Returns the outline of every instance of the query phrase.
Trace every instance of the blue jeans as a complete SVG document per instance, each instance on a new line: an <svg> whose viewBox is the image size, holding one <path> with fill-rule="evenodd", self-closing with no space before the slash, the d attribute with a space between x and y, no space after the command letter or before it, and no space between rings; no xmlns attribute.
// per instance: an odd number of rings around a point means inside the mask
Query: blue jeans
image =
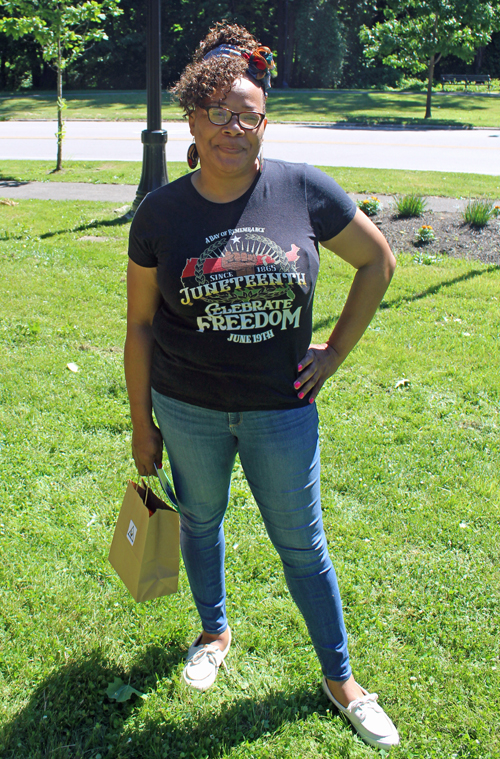
<svg viewBox="0 0 500 759"><path fill-rule="evenodd" d="M225 549L223 523L229 496L231 474L237 451L250 488L259 508L269 536L281 559L288 588L304 618L325 676L332 680L345 681L351 673L347 648L347 641L337 580L328 552L322 524L317 411L315 405L289 410L235 412L229 413L207 409L175 400L152 390L154 410L168 454L181 515L181 549L190 585L205 632L213 634L223 633L227 626L225 601L224 560Z"/></svg>

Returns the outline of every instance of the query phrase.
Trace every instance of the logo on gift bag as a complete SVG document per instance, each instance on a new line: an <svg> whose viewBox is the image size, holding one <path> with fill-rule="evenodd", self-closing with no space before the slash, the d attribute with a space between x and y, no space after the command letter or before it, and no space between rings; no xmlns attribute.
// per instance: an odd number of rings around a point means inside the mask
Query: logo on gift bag
<svg viewBox="0 0 500 759"><path fill-rule="evenodd" d="M130 522L129 527L127 533L127 537L131 545L133 546L137 533L137 528L132 520L130 520Z"/></svg>

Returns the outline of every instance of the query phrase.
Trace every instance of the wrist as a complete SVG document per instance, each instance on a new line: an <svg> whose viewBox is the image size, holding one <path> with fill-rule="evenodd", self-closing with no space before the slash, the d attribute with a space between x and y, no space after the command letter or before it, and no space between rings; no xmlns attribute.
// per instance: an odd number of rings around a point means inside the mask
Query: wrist
<svg viewBox="0 0 500 759"><path fill-rule="evenodd" d="M338 367L341 364L345 358L345 356L342 356L339 351L338 348L329 341L326 341L326 348L330 356L335 362Z"/></svg>
<svg viewBox="0 0 500 759"><path fill-rule="evenodd" d="M133 431L138 433L149 430L155 427L155 423L151 414L145 415L141 414L136 415L132 414L131 419Z"/></svg>

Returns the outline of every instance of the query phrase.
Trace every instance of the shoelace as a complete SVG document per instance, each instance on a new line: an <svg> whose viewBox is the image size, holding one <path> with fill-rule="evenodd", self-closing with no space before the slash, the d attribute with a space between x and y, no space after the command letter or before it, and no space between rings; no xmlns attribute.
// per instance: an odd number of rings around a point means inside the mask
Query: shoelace
<svg viewBox="0 0 500 759"><path fill-rule="evenodd" d="M381 709L377 703L378 697L378 693L369 693L354 701L349 706L349 711L354 714L355 713L360 719L364 719L368 708L373 708L377 711L381 711Z"/></svg>
<svg viewBox="0 0 500 759"><path fill-rule="evenodd" d="M224 660L222 657L222 651L217 647L207 643L203 648L196 652L192 658L190 663L197 664L206 657L211 664L218 668L222 664L225 670L227 671L227 667Z"/></svg>

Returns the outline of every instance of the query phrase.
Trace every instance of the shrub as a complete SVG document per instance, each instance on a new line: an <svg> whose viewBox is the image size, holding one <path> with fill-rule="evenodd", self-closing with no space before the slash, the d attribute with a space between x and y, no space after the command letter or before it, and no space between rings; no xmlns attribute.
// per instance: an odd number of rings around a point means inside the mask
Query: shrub
<svg viewBox="0 0 500 759"><path fill-rule="evenodd" d="M433 264L441 262L441 258L433 254L427 253L417 253L412 259L414 263L421 265L429 266Z"/></svg>
<svg viewBox="0 0 500 759"><path fill-rule="evenodd" d="M426 200L420 195L414 193L395 198L395 209L398 216L407 218L412 217L417 217L421 216L426 208Z"/></svg>
<svg viewBox="0 0 500 759"><path fill-rule="evenodd" d="M398 88L402 91L414 91L416 92L425 91L427 86L427 82L414 77L402 77L398 83Z"/></svg>
<svg viewBox="0 0 500 759"><path fill-rule="evenodd" d="M463 212L463 221L473 227L480 228L485 227L494 215L494 210L491 204L488 200L483 200L478 199L474 200L470 200Z"/></svg>
<svg viewBox="0 0 500 759"><path fill-rule="evenodd" d="M423 245L427 244L435 240L435 234L432 226L428 225L422 225L416 233L416 243Z"/></svg>
<svg viewBox="0 0 500 759"><path fill-rule="evenodd" d="M368 216L373 216L377 214L380 209L381 205L379 200L374 196L358 201L358 207Z"/></svg>

